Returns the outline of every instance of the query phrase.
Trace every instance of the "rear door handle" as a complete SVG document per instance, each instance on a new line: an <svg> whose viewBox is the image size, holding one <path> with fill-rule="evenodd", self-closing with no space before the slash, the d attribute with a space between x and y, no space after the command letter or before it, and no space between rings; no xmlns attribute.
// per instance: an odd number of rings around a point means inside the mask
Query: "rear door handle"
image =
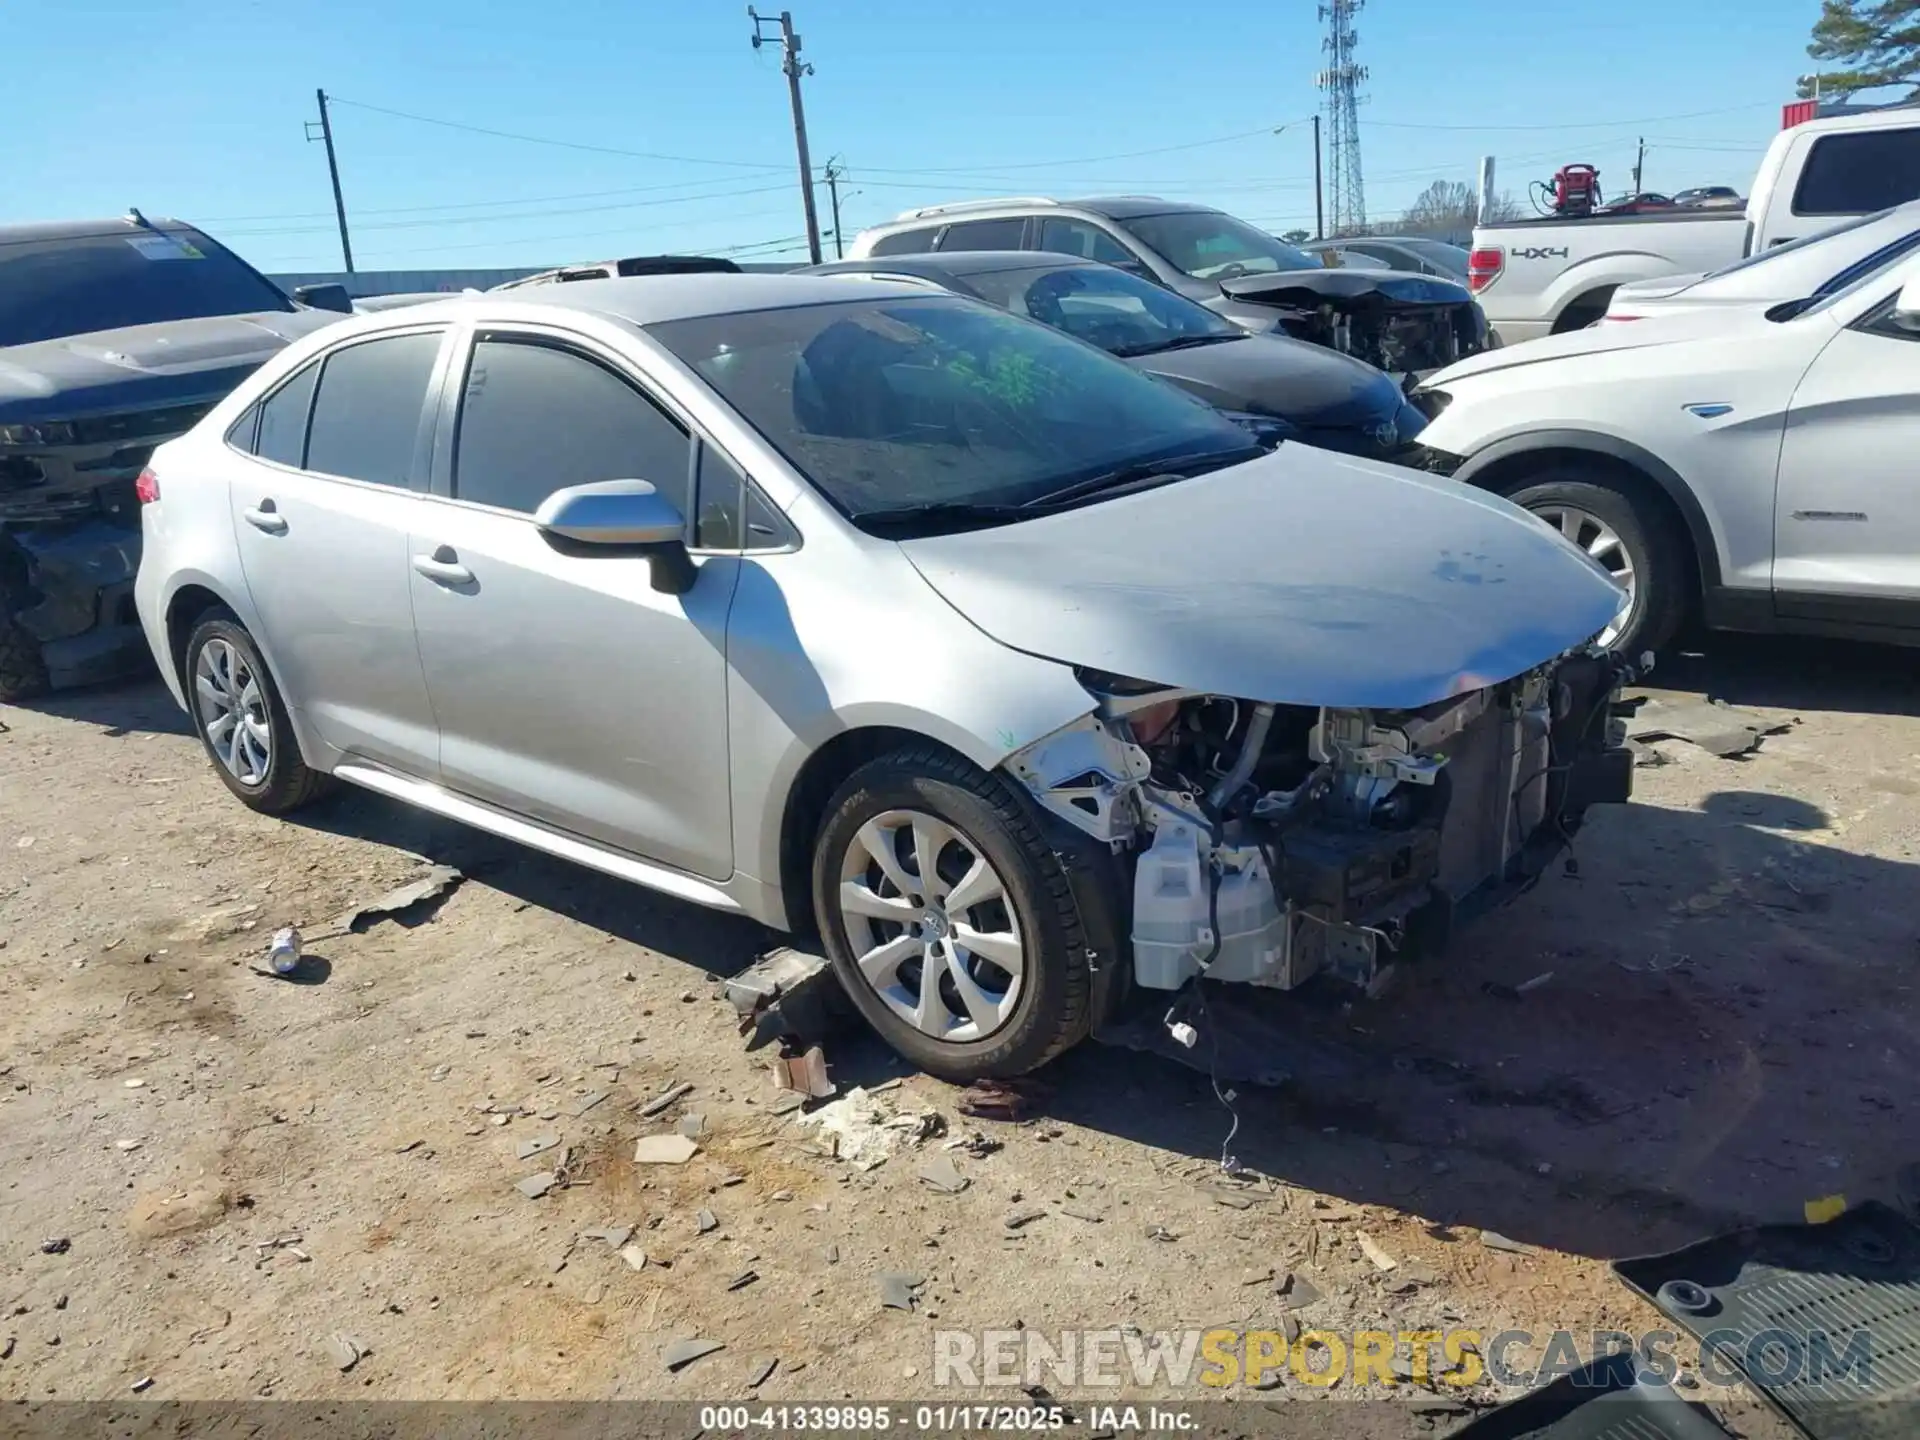
<svg viewBox="0 0 1920 1440"><path fill-rule="evenodd" d="M474 579L474 575L468 568L458 562L456 553L449 546L439 546L432 555L416 555L412 557L412 566L417 573L437 583L448 585L470 584Z"/></svg>
<svg viewBox="0 0 1920 1440"><path fill-rule="evenodd" d="M278 514L274 502L270 499L263 499L258 507L246 509L243 513L243 518L250 524L265 533L277 535L286 533L289 527L285 518Z"/></svg>

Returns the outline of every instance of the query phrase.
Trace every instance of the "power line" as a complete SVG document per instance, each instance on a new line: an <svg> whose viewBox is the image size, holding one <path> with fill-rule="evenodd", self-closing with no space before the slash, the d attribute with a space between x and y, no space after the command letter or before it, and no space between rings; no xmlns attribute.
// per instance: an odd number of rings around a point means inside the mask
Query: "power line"
<svg viewBox="0 0 1920 1440"><path fill-rule="evenodd" d="M784 167L765 163L682 156L634 150L530 135L442 119L336 97L329 97L333 103L420 123L502 139L580 151L675 163L708 165L761 171L776 170Z"/></svg>
<svg viewBox="0 0 1920 1440"><path fill-rule="evenodd" d="M1771 108L1775 102L1751 102L1732 107L1659 116L1547 125L1532 124L1514 125L1486 124L1460 125L1433 124L1426 122L1397 122L1370 120L1361 122L1371 127L1463 132L1526 131L1546 132L1648 125L1672 121L1747 112L1759 108Z"/></svg>
<svg viewBox="0 0 1920 1440"><path fill-rule="evenodd" d="M493 223L680 205L716 199L769 193L787 188L784 184L762 186L691 196L680 196L560 210L536 210L468 217L457 223L468 226ZM429 218L359 224L360 231L432 228L449 223L445 218ZM325 230L325 226L296 226L261 229L236 229L225 231L227 235L244 236L307 234Z"/></svg>
<svg viewBox="0 0 1920 1440"><path fill-rule="evenodd" d="M1094 164L1182 152L1254 138L1270 137L1277 126L1267 125L1258 129L1173 145L1093 157L986 165L911 168L862 165L860 174L958 174L992 172L1024 171L1082 164ZM1304 123L1305 116L1280 123L1285 125Z"/></svg>
<svg viewBox="0 0 1920 1440"><path fill-rule="evenodd" d="M395 215L477 210L519 205L535 205L586 199L596 199L730 183L720 177L707 178L557 195L377 208L360 208L355 212L362 215ZM219 224L331 218L333 211L319 212L290 212L255 215L200 217L200 223ZM686 198L705 198L697 194ZM732 192L713 192L722 195Z"/></svg>

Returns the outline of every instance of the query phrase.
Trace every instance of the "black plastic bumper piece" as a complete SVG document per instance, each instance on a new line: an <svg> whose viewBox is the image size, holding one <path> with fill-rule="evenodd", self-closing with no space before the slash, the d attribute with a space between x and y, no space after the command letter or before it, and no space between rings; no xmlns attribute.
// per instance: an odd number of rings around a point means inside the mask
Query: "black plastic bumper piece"
<svg viewBox="0 0 1920 1440"><path fill-rule="evenodd" d="M1669 1254L1618 1261L1612 1268L1620 1278L1701 1343L1702 1363L1742 1378L1812 1440L1907 1440L1920 1433L1920 1229L1891 1207L1867 1202L1824 1224L1759 1226L1696 1243Z"/></svg>

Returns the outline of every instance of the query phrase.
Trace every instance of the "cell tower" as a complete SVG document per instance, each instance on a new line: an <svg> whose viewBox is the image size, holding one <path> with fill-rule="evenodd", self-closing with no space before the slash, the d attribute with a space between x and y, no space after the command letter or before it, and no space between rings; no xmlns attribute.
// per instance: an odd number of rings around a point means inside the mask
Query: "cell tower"
<svg viewBox="0 0 1920 1440"><path fill-rule="evenodd" d="M1355 63L1354 56L1358 38L1352 22L1365 0L1328 0L1317 11L1327 27L1323 47L1329 64L1316 75L1316 85L1325 92L1325 112L1329 138L1329 183L1330 235L1362 234L1366 227L1365 195L1356 111L1363 98L1358 87L1368 79L1367 67Z"/></svg>

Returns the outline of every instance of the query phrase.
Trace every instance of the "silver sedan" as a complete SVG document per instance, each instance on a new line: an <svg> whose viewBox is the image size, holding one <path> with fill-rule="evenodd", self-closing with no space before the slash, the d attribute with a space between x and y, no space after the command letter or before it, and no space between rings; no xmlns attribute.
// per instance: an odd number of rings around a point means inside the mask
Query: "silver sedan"
<svg viewBox="0 0 1920 1440"><path fill-rule="evenodd" d="M229 790L256 811L284 815L345 780L667 893L819 936L864 1015L911 1060L956 1079L1027 1071L1078 1040L1142 988L1183 1004L1202 976L1289 987L1320 971L1357 981L1440 912L1524 886L1595 801L1625 798L1625 771L1605 720L1616 664L1583 648L1616 614L1621 594L1580 552L1504 501L1404 470L1270 441L1071 337L955 295L802 276L707 275L618 280L453 299L346 321L287 349L154 460L141 482L145 546L136 599L151 648Z"/></svg>

